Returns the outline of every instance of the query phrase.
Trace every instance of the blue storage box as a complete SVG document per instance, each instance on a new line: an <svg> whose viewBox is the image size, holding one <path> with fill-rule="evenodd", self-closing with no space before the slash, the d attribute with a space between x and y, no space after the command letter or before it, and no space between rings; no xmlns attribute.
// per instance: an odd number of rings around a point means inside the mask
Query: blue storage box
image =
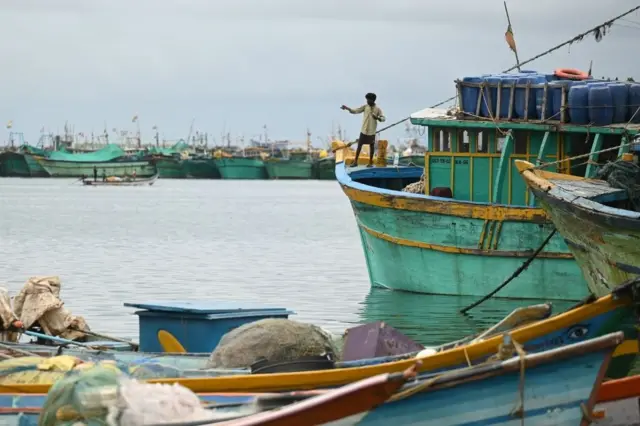
<svg viewBox="0 0 640 426"><path fill-rule="evenodd" d="M164 352L158 338L158 331L163 330L173 335L188 352L210 353L218 344L224 334L244 324L267 318L280 318L287 319L289 315L296 313L283 308L261 307L251 307L230 303L167 302L125 303L124 306L142 309L134 313L139 316L140 352Z"/></svg>

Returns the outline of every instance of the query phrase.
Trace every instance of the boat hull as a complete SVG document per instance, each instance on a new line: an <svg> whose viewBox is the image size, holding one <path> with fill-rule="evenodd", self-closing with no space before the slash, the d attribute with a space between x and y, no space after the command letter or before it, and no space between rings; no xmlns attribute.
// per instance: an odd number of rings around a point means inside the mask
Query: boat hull
<svg viewBox="0 0 640 426"><path fill-rule="evenodd" d="M429 294L451 295L484 296L493 290L517 270L546 238L553 228L540 209L484 205L480 203L466 203L453 200L380 189L354 182L347 174L343 163L336 165L336 175L352 205L360 235L371 285L375 287ZM583 277L568 248L560 236L555 235L534 262L508 285L497 293L495 297L525 299L579 300L587 295ZM390 167L387 173L395 173Z"/></svg>
<svg viewBox="0 0 640 426"><path fill-rule="evenodd" d="M155 158L155 162L160 178L165 179L183 179L187 177L183 161L173 158Z"/></svg>
<svg viewBox="0 0 640 426"><path fill-rule="evenodd" d="M335 158L326 158L317 161L314 165L314 175L315 179L322 180L336 180L335 169Z"/></svg>
<svg viewBox="0 0 640 426"><path fill-rule="evenodd" d="M84 179L82 183L86 186L151 186L157 181L158 176L157 174L152 177L148 179L123 180L121 181L104 181L100 179L96 180L90 179Z"/></svg>
<svg viewBox="0 0 640 426"><path fill-rule="evenodd" d="M198 179L220 179L221 177L220 173L214 159L208 159L189 159L184 161L185 169L187 178Z"/></svg>
<svg viewBox="0 0 640 426"><path fill-rule="evenodd" d="M265 167L267 175L269 179L311 179L313 171L313 163L309 161L290 159L292 160L285 160L273 159L265 162Z"/></svg>
<svg viewBox="0 0 640 426"><path fill-rule="evenodd" d="M21 153L7 151L0 153L0 176L5 177L30 177L31 175L28 165L25 159L25 155Z"/></svg>
<svg viewBox="0 0 640 426"><path fill-rule="evenodd" d="M616 221L604 214L590 214L566 201L554 197L549 193L535 189L531 192L540 200L540 204L552 219L556 227L568 245L582 271L590 291L597 296L602 296L608 293L619 284L640 274L640 248L637 243L640 238L640 225L625 227L620 220Z"/></svg>
<svg viewBox="0 0 640 426"><path fill-rule="evenodd" d="M44 169L40 163L35 159L33 155L29 154L24 154L25 160L29 169L30 177L50 177L49 173Z"/></svg>
<svg viewBox="0 0 640 426"><path fill-rule="evenodd" d="M399 158L399 164L402 165L411 165L415 166L424 167L425 165L425 158L424 154L420 155L415 155L403 156Z"/></svg>
<svg viewBox="0 0 640 426"><path fill-rule="evenodd" d="M259 158L247 157L233 157L229 158L224 158L216 159L215 162L220 174L223 179L266 179L267 177L265 166L263 161Z"/></svg>
<svg viewBox="0 0 640 426"><path fill-rule="evenodd" d="M127 175L132 175L134 171L137 177L141 178L154 176L157 172L156 167L151 163L147 161L119 162L79 162L50 160L36 156L35 158L40 165L48 172L51 177L66 177L79 178L83 176L93 176L94 167L97 167L99 177L104 173L108 176L112 176L123 177Z"/></svg>

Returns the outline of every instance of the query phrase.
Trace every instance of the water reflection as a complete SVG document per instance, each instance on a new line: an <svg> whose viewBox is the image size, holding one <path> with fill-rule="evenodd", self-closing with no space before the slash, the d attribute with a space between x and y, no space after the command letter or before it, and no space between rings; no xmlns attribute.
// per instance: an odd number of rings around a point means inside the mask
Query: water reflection
<svg viewBox="0 0 640 426"><path fill-rule="evenodd" d="M359 314L361 323L383 320L422 344L431 345L439 344L458 339L483 330L499 321L516 308L548 302L544 300L531 300L523 301L504 299L490 299L472 310L465 315L458 313L461 309L476 301L477 297L463 296L451 296L427 295L378 289L372 289L363 302ZM553 314L560 313L576 303L570 302L553 301Z"/></svg>

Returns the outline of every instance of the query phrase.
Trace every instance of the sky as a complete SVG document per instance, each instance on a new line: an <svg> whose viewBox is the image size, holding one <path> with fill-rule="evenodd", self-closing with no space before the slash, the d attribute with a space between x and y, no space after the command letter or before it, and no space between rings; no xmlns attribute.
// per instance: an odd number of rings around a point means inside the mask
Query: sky
<svg viewBox="0 0 640 426"><path fill-rule="evenodd" d="M320 2L297 0L0 0L0 54L3 66L0 82L0 123L13 122L12 131L23 133L27 142L36 143L42 127L48 132L62 132L66 121L78 132L101 134L103 128L136 131L132 117L137 114L143 139L150 139L156 125L161 137L171 140L187 137L192 121L194 130L210 133L219 141L222 131L247 138L261 134L265 124L270 138L304 141L308 127L318 147L339 124L351 139L357 137L362 119L339 109L340 105L360 106L366 92L375 92L389 124L454 95L456 78L503 71L516 63L503 38L507 24L502 0L324 0ZM638 5L637 0L613 0L606 2L591 0L508 0L509 11L521 62ZM548 72L560 66L587 70L592 59L594 76L640 77L640 13L636 12L615 24L599 44L592 36L523 67ZM382 133L392 142L405 136L404 124ZM8 139L9 130L2 127L1 143Z"/></svg>

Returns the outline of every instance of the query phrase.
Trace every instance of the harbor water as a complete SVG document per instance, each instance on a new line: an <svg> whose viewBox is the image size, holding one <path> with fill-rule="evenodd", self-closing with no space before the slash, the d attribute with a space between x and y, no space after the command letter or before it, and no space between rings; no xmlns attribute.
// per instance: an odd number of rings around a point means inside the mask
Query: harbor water
<svg viewBox="0 0 640 426"><path fill-rule="evenodd" d="M335 181L245 181L211 180L202 181L160 180L152 187L85 187L71 179L34 179L4 178L0 181L0 283L14 296L31 275L59 275L62 282L62 298L73 313L84 316L93 330L137 339L137 318L123 302L168 301L220 301L285 307L298 312L291 319L314 323L336 332L360 323L383 320L424 344L435 344L463 337L495 323L516 307L534 303L495 299L488 301L465 316L456 312L476 299L469 297L435 296L370 289L361 243L349 202ZM555 302L554 313L565 309L571 304Z"/></svg>

